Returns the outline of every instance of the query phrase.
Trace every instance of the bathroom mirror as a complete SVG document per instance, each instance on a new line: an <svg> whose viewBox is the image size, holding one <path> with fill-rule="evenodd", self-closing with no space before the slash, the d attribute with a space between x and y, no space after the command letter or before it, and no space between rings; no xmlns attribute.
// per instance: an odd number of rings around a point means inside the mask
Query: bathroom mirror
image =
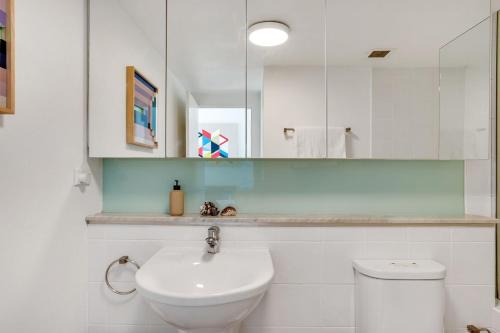
<svg viewBox="0 0 500 333"><path fill-rule="evenodd" d="M439 49L444 45L490 15L489 0L429 0L411 1L389 0L370 1L354 0L327 0L327 39L328 99L329 157L388 159L438 159L440 146L439 63ZM344 154L342 145L337 144L344 128L351 128L345 139L346 150ZM489 34L471 38L487 39ZM487 58L485 64L489 65Z"/></svg>
<svg viewBox="0 0 500 333"><path fill-rule="evenodd" d="M480 159L489 157L489 75L490 21L483 21L490 16L490 0L430 0L412 1L390 0L366 1L356 0L150 0L90 0L89 32L89 143L91 157L246 158L428 159ZM133 113L129 113L126 68L132 66L154 89L155 104L133 105ZM128 142L129 124L127 114L133 114L137 133L155 134L156 146L148 147ZM447 74L462 70L462 79Z"/></svg>
<svg viewBox="0 0 500 333"><path fill-rule="evenodd" d="M248 49L248 57L247 98L249 107L254 115L259 115L261 122L251 124L259 128L260 136L253 141L253 157L276 158L327 158L326 112L325 23L325 13L326 9L324 0L248 0L248 24L249 28ZM267 29L272 31L268 39L259 36L260 31L264 33ZM279 40L279 31L288 36L288 40ZM272 30L277 35L274 43ZM275 46L264 46L271 44Z"/></svg>
<svg viewBox="0 0 500 333"><path fill-rule="evenodd" d="M89 152L91 157L165 157L166 75L166 0L89 0Z"/></svg>
<svg viewBox="0 0 500 333"><path fill-rule="evenodd" d="M168 42L167 125L167 157L220 158L244 158L250 156L252 131L250 124L252 114L246 110L246 0L168 0L167 38Z"/></svg>
<svg viewBox="0 0 500 333"><path fill-rule="evenodd" d="M490 146L490 89L490 35L491 23L490 19L486 19L441 48L440 55L440 159L488 159Z"/></svg>

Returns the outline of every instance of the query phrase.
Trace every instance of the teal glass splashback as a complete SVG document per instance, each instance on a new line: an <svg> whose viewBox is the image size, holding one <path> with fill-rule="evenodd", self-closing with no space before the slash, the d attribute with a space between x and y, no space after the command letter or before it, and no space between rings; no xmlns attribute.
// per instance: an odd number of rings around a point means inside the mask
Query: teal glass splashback
<svg viewBox="0 0 500 333"><path fill-rule="evenodd" d="M202 201L215 201L221 209L226 205L235 205L240 213L271 214L344 214L410 216L458 216L464 213L464 163L460 161L394 161L372 160L235 160L231 161L127 159L104 159L103 212L117 213L168 213L168 195L174 180L179 179L185 194L186 213L197 213Z"/></svg>

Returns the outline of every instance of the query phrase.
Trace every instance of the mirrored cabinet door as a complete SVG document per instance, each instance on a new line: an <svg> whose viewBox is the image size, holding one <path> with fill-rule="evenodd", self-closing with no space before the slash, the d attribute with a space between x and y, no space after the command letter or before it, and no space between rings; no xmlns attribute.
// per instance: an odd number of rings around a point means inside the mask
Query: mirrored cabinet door
<svg viewBox="0 0 500 333"><path fill-rule="evenodd" d="M440 159L488 159L490 151L490 110L491 106L490 65L490 39L491 19L486 19L450 42L440 49L440 121L441 125L440 140Z"/></svg>
<svg viewBox="0 0 500 333"><path fill-rule="evenodd" d="M246 108L246 9L245 0L168 0L168 14L167 39L168 43L167 124L167 157L212 158L245 158L249 152L251 135Z"/></svg>
<svg viewBox="0 0 500 333"><path fill-rule="evenodd" d="M89 0L89 145L91 157L165 157L166 67L166 0Z"/></svg>
<svg viewBox="0 0 500 333"><path fill-rule="evenodd" d="M389 0L142 0L89 0L89 142L91 157L156 157L208 159L245 158L340 159L489 159L491 146L491 67L492 33L489 0L429 0L411 1Z"/></svg>
<svg viewBox="0 0 500 333"><path fill-rule="evenodd" d="M325 40L325 0L248 0L248 68L247 91L248 109L252 116L251 157L274 158L326 158L326 111Z"/></svg>
<svg viewBox="0 0 500 333"><path fill-rule="evenodd" d="M437 159L448 154L440 154L440 138L443 134L443 129L455 122L454 117L464 120L464 114L457 109L440 111L453 116L440 116L439 65L439 49L491 14L488 0L429 0L411 1L389 0L368 1L360 0L327 0L327 55L328 87L328 158L418 159ZM481 107L490 100L486 96L477 94L478 101L473 102L476 109L469 114L469 122L482 122L486 108ZM488 34L471 36L477 45L469 45L484 56L484 44L489 45ZM482 85L489 74L478 69L475 73ZM487 144L489 139L481 132L476 139ZM481 60L485 67L489 66L489 59L483 56ZM465 92L457 92L457 98L467 98ZM454 133L463 141L463 131ZM466 155L457 155L451 158L461 159ZM441 102L441 108L447 107Z"/></svg>

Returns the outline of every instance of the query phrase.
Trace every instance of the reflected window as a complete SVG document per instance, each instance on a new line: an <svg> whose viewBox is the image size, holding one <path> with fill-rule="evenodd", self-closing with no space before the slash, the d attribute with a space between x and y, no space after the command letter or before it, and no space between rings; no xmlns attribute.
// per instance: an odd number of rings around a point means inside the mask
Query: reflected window
<svg viewBox="0 0 500 333"><path fill-rule="evenodd" d="M214 159L223 158L245 158L251 153L251 110L243 108L215 108L193 107L189 108L188 139L188 156L193 157Z"/></svg>

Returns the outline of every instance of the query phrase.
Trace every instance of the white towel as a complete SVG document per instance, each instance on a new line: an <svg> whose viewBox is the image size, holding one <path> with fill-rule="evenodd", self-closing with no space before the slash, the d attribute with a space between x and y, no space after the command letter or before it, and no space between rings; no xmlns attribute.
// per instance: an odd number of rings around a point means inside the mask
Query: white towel
<svg viewBox="0 0 500 333"><path fill-rule="evenodd" d="M302 158L324 158L326 153L326 137L324 128L318 127L304 127L300 128L296 128L295 137L296 135L296 145L297 157Z"/></svg>
<svg viewBox="0 0 500 333"><path fill-rule="evenodd" d="M328 131L328 158L347 158L346 149L346 132L345 128L341 127L330 127Z"/></svg>

